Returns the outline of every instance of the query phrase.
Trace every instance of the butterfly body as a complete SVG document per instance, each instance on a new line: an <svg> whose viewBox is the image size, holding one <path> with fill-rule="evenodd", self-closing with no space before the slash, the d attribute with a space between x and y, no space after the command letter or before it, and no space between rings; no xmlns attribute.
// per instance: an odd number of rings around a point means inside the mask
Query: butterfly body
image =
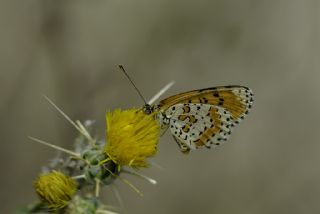
<svg viewBox="0 0 320 214"><path fill-rule="evenodd" d="M184 153L189 153L190 150L198 149L204 147L208 148L215 147L225 142L229 137L235 125L239 123L248 114L253 102L253 94L250 88L242 86L222 86L191 91L172 96L160 101L159 105L150 107L147 106L143 109L147 109L146 113L156 112L161 126L163 130L170 129L171 132L180 149Z"/></svg>

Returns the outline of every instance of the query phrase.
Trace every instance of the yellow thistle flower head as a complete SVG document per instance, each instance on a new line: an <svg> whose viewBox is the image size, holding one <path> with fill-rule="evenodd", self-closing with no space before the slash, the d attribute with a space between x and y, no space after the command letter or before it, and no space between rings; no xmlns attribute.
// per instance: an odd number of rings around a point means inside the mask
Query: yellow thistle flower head
<svg viewBox="0 0 320 214"><path fill-rule="evenodd" d="M107 112L106 116L107 128L106 134L107 140L105 147L105 151L110 159L121 166L125 165L138 168L141 167L147 167L148 165L146 158L154 155L157 151L157 145L159 141L159 134L160 128L158 122L154 118L154 114L147 115L139 109L133 108L134 109L124 110L117 109L112 112Z"/></svg>
<svg viewBox="0 0 320 214"><path fill-rule="evenodd" d="M71 177L67 176L60 172L56 171L52 171L51 173L45 174L40 175L34 183L34 187L38 196L39 196L40 200L48 204L49 208L54 210L62 208L66 206L72 198L77 189L77 185L75 181Z"/></svg>

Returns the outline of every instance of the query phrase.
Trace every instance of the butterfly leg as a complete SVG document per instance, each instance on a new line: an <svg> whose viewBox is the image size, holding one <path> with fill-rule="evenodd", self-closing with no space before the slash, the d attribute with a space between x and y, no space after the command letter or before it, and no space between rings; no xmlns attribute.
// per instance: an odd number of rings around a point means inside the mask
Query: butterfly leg
<svg viewBox="0 0 320 214"><path fill-rule="evenodd" d="M173 137L175 141L178 145L180 149L181 152L185 154L189 154L190 150L190 148L184 143L174 136Z"/></svg>
<svg viewBox="0 0 320 214"><path fill-rule="evenodd" d="M161 127L160 136L163 136L167 130L168 130L169 126L163 126Z"/></svg>

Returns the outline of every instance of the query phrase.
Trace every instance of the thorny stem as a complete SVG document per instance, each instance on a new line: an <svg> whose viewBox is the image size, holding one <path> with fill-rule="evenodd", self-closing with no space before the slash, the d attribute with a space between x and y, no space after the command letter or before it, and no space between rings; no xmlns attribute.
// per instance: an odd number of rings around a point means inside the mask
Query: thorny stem
<svg viewBox="0 0 320 214"><path fill-rule="evenodd" d="M55 145L44 141L30 136L28 138L34 141L47 146L63 152L75 157L79 159L83 160L81 156L79 156L81 155L70 150L65 149L61 147Z"/></svg>
<svg viewBox="0 0 320 214"><path fill-rule="evenodd" d="M131 187L138 195L142 197L143 195L143 193L136 187L126 179L119 176L115 174L110 170L108 168L104 167L104 169L105 169L111 174L115 177L119 178L120 180Z"/></svg>
<svg viewBox="0 0 320 214"><path fill-rule="evenodd" d="M122 172L133 175L137 176L143 179L144 179L152 184L155 184L153 185L157 184L157 181L147 176L134 171L130 171L128 170L122 169Z"/></svg>
<svg viewBox="0 0 320 214"><path fill-rule="evenodd" d="M51 100L45 95L42 96L53 106L53 107L71 123L83 136L87 138L89 142L94 142L93 138L90 135L85 129L83 129L77 125L74 121L70 119L70 117L66 114Z"/></svg>
<svg viewBox="0 0 320 214"><path fill-rule="evenodd" d="M101 183L100 179L96 178L95 179L96 185L95 192L95 196L98 197L99 197L100 187L100 181Z"/></svg>
<svg viewBox="0 0 320 214"><path fill-rule="evenodd" d="M120 208L123 209L125 208L124 203L120 194L118 190L116 185L112 185L111 188L115 196L118 201Z"/></svg>
<svg viewBox="0 0 320 214"><path fill-rule="evenodd" d="M169 83L160 90L157 94L152 97L154 98L151 98L148 102L149 105L152 105L158 98L159 100L159 97L172 87L175 82L173 81L172 81Z"/></svg>
<svg viewBox="0 0 320 214"><path fill-rule="evenodd" d="M83 175L73 176L72 179L76 180L81 179L85 179L86 177L84 174Z"/></svg>
<svg viewBox="0 0 320 214"><path fill-rule="evenodd" d="M89 142L90 145L94 147L95 147L95 144L96 140L92 138L87 130L79 120L77 120L76 123L78 126L83 132L85 136L89 136L87 138Z"/></svg>

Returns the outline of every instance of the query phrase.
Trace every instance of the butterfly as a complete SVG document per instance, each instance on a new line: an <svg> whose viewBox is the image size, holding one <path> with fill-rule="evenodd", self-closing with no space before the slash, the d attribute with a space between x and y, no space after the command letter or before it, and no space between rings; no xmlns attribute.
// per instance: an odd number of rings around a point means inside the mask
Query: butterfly
<svg viewBox="0 0 320 214"><path fill-rule="evenodd" d="M225 142L229 137L233 129L249 112L252 106L253 100L253 93L251 89L243 86L232 85L230 86L224 86L208 88L181 93L167 98L163 100L156 106L145 104L143 109L146 114L156 113L156 118L158 119L162 129L165 130L170 129L174 139L182 152L187 154L192 150L203 148L208 148L215 147Z"/></svg>

